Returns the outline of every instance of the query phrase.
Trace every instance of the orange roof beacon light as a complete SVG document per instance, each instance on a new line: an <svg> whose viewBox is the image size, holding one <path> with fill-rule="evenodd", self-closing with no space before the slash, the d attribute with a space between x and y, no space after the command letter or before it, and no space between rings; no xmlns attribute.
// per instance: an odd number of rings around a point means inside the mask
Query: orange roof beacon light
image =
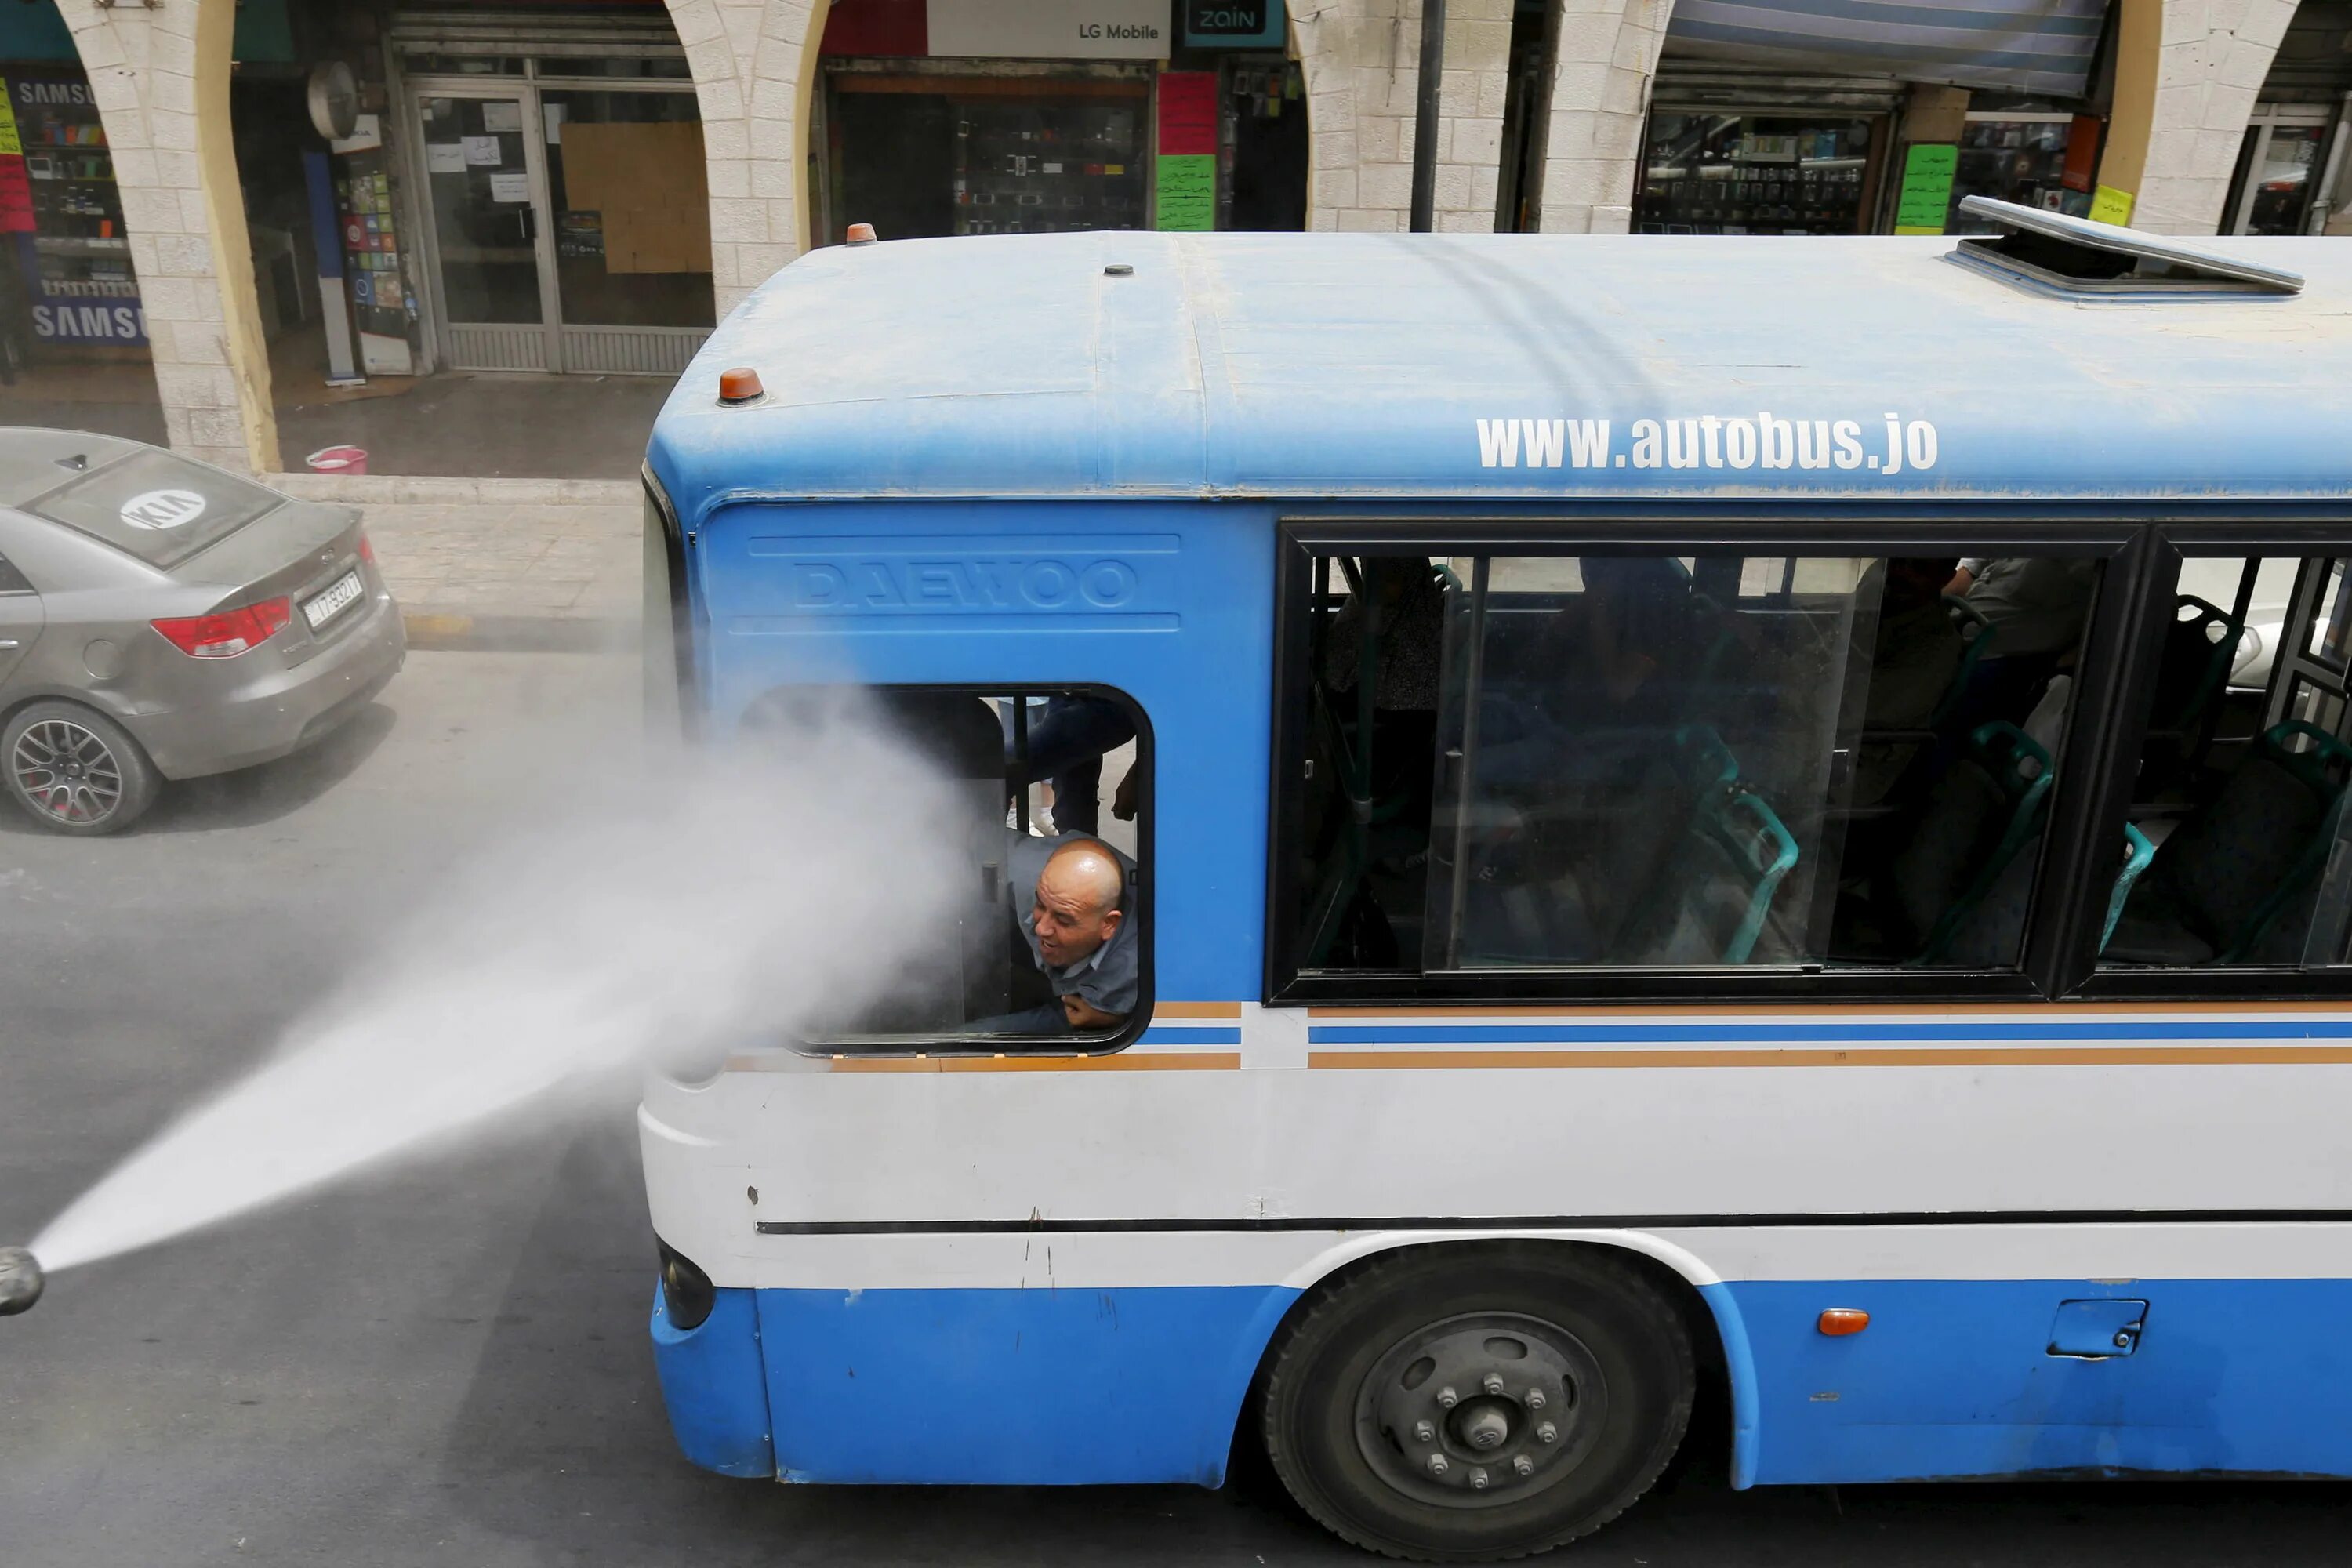
<svg viewBox="0 0 2352 1568"><path fill-rule="evenodd" d="M1866 1310L1855 1309L1828 1309L1821 1312L1817 1321L1818 1331L1826 1337L1843 1337L1858 1334L1869 1326L1870 1315Z"/></svg>
<svg viewBox="0 0 2352 1568"><path fill-rule="evenodd" d="M848 225L845 233L845 243L853 247L876 243L877 237L872 224L865 222L856 222Z"/></svg>
<svg viewBox="0 0 2352 1568"><path fill-rule="evenodd" d="M722 370L719 384L719 400L722 405L736 406L755 403L764 396L764 390L757 371L749 366L738 366Z"/></svg>

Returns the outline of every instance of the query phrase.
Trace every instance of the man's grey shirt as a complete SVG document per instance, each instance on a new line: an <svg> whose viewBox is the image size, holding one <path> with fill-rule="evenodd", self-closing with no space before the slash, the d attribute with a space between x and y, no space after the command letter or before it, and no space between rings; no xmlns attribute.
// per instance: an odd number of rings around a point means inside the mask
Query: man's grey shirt
<svg viewBox="0 0 2352 1568"><path fill-rule="evenodd" d="M1134 1013L1139 997L1139 923L1136 914L1131 861L1113 847L1097 839L1088 840L1116 859L1128 881L1121 903L1126 912L1116 933L1087 958L1065 966L1050 966L1044 958L1033 920L1036 885L1048 859L1057 848L1080 837L1035 837L1007 828L1006 879L1013 915L1038 968L1046 974L1056 997L1074 994L1104 1013L1124 1017Z"/></svg>

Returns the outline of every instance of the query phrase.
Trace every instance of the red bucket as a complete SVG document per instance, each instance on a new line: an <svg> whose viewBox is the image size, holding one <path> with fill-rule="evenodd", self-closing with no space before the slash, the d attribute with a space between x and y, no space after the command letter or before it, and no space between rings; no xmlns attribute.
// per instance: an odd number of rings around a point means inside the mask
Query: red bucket
<svg viewBox="0 0 2352 1568"><path fill-rule="evenodd" d="M310 454L306 459L307 466L312 470L325 473L347 475L364 475L368 472L366 449L352 446L333 446Z"/></svg>

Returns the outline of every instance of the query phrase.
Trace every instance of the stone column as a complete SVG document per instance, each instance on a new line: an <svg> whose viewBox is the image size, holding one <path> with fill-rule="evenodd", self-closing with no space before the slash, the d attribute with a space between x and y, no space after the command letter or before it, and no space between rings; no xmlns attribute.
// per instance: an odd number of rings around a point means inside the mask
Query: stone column
<svg viewBox="0 0 2352 1568"><path fill-rule="evenodd" d="M667 0L670 16L688 58L696 86L704 138L711 221L716 311L722 316L809 244L805 184L807 107L829 0Z"/></svg>
<svg viewBox="0 0 2352 1568"><path fill-rule="evenodd" d="M1633 194L1640 175L1644 125L1673 0L1562 0L1549 99L1549 110L1538 227L1547 233L1624 233L1630 228Z"/></svg>
<svg viewBox="0 0 2352 1568"><path fill-rule="evenodd" d="M2294 0L2117 0L2120 12L2113 110L2098 177L2100 185L2133 195L2129 225L2155 233L2210 236L2218 231L2249 115L2295 8Z"/></svg>
<svg viewBox="0 0 2352 1568"><path fill-rule="evenodd" d="M1403 232L1409 223L1420 29L1419 0L1293 0L1288 9L1293 49L1305 79L1310 127L1309 228ZM1511 0L1449 0L1436 164L1434 226L1444 232L1488 232L1494 227L1503 120L1509 82Z"/></svg>
<svg viewBox="0 0 2352 1568"><path fill-rule="evenodd" d="M155 8L99 5L95 0L58 0L60 13L71 29L107 133L170 444L177 451L236 470L268 473L279 466L268 356L262 334L230 121L228 89L235 0L174 0Z"/></svg>

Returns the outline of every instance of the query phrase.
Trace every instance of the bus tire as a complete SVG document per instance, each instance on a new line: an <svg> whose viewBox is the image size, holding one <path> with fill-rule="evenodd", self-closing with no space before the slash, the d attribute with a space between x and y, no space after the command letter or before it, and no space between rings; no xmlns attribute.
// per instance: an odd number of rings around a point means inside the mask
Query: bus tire
<svg viewBox="0 0 2352 1568"><path fill-rule="evenodd" d="M1362 1548L1402 1560L1447 1563L1515 1559L1550 1550L1600 1528L1641 1497L1675 1453L1690 1418L1696 1377L1689 1336L1680 1307L1633 1265L1600 1248L1516 1242L1433 1246L1381 1256L1311 1290L1292 1315L1267 1363L1261 1426L1269 1460L1297 1504L1330 1531Z"/></svg>

